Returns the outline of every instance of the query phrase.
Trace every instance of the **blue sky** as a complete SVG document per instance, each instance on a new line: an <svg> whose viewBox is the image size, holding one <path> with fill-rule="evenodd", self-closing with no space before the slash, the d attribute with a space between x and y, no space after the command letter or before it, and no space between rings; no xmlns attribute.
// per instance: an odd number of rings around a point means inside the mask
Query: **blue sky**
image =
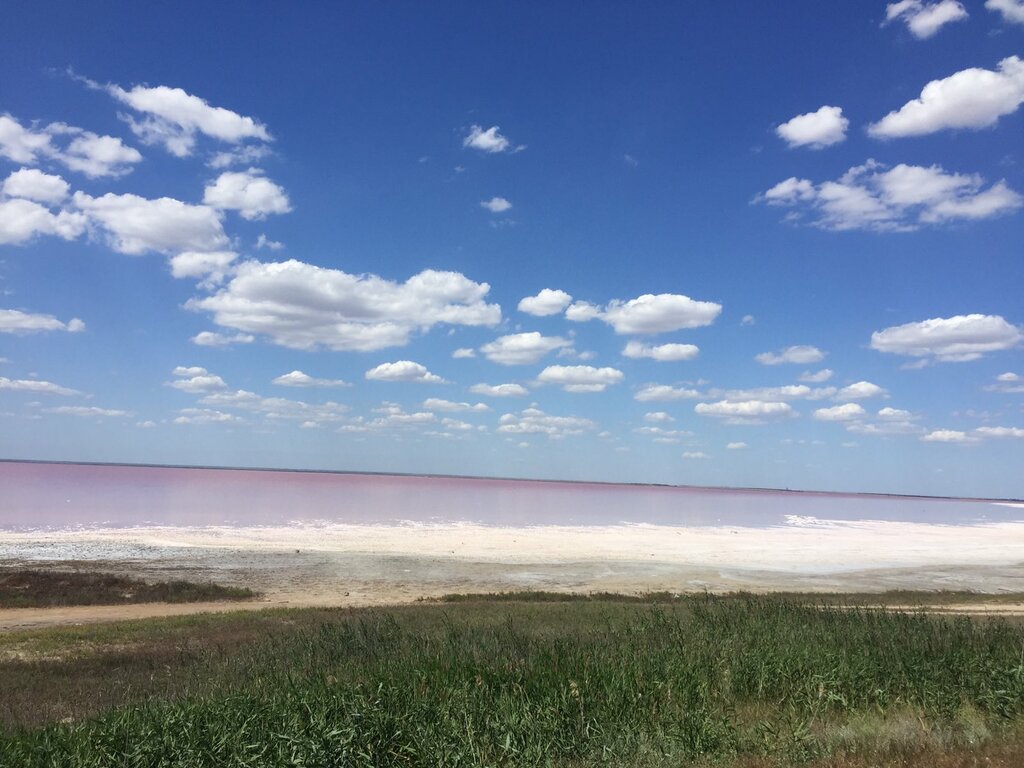
<svg viewBox="0 0 1024 768"><path fill-rule="evenodd" d="M1024 497L1024 253L1024 5L1018 0L901 3L679 4L357 4L299 8L257 3L172 5L33 3L7 9L0 42L0 457L261 466Z"/></svg>

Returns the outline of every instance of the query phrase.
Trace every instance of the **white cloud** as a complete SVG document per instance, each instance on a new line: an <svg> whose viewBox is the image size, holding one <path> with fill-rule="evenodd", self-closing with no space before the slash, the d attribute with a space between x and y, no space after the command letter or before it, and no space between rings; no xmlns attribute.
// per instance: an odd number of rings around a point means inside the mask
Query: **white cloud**
<svg viewBox="0 0 1024 768"><path fill-rule="evenodd" d="M242 145L234 150L215 153L207 162L207 166L214 169L221 169L236 165L250 165L260 161L272 153L268 146L260 144Z"/></svg>
<svg viewBox="0 0 1024 768"><path fill-rule="evenodd" d="M662 411L656 412L649 412L644 415L644 420L653 423L660 423L673 422L674 418L667 413Z"/></svg>
<svg viewBox="0 0 1024 768"><path fill-rule="evenodd" d="M37 169L23 168L11 173L4 181L2 185L2 193L9 197L25 198L37 202L52 205L58 204L68 196L70 186L61 176L47 174Z"/></svg>
<svg viewBox="0 0 1024 768"><path fill-rule="evenodd" d="M140 421L136 422L135 426L141 428L153 428L157 426L155 421L150 420Z"/></svg>
<svg viewBox="0 0 1024 768"><path fill-rule="evenodd" d="M65 323L51 315L36 313L27 313L19 310L5 309L0 309L0 333L23 334L44 331L65 331L74 333L85 331L85 323L76 317Z"/></svg>
<svg viewBox="0 0 1024 768"><path fill-rule="evenodd" d="M203 278L204 288L221 283L230 271L230 267L238 255L231 251L199 252L187 251L173 256L169 261L172 274L175 278Z"/></svg>
<svg viewBox="0 0 1024 768"><path fill-rule="evenodd" d="M695 359L699 352L699 348L691 344L670 343L661 345L647 345L634 340L628 342L622 353L625 357L637 359L642 358L650 358L662 362L671 362Z"/></svg>
<svg viewBox="0 0 1024 768"><path fill-rule="evenodd" d="M799 378L800 382L813 383L822 383L828 381L835 373L830 369L826 368L815 372L805 371Z"/></svg>
<svg viewBox="0 0 1024 768"><path fill-rule="evenodd" d="M211 184L205 186L203 204L219 210L234 210L247 220L261 220L269 214L282 214L292 211L287 195L281 187L264 176L262 170L251 168L246 171L225 171Z"/></svg>
<svg viewBox="0 0 1024 768"><path fill-rule="evenodd" d="M86 218L80 214L63 210L55 214L41 204L25 199L15 198L0 201L0 245L22 245L38 235L55 235L67 240L75 239L86 230Z"/></svg>
<svg viewBox="0 0 1024 768"><path fill-rule="evenodd" d="M975 442L976 438L973 438L961 431L942 429L927 433L919 439L926 442L963 443Z"/></svg>
<svg viewBox="0 0 1024 768"><path fill-rule="evenodd" d="M596 305L583 301L578 301L567 307L565 313L566 319L575 322L585 322L601 317L601 308Z"/></svg>
<svg viewBox="0 0 1024 768"><path fill-rule="evenodd" d="M686 459L697 460L707 459L710 458L705 452L699 451L687 451L682 453L682 457Z"/></svg>
<svg viewBox="0 0 1024 768"><path fill-rule="evenodd" d="M745 326L751 326L756 324L756 319L752 314L747 314L742 317L740 325Z"/></svg>
<svg viewBox="0 0 1024 768"><path fill-rule="evenodd" d="M472 404L465 402L455 402L437 398L428 398L422 402L422 407L430 411L457 412L486 412L490 410L490 407L483 403Z"/></svg>
<svg viewBox="0 0 1024 768"><path fill-rule="evenodd" d="M0 114L0 155L16 163L33 163L39 155L46 156L50 155L54 152L51 137L46 131L35 131L25 128L11 116Z"/></svg>
<svg viewBox="0 0 1024 768"><path fill-rule="evenodd" d="M843 401L850 401L882 396L886 394L886 389L867 381L858 381L839 390L836 396L836 400Z"/></svg>
<svg viewBox="0 0 1024 768"><path fill-rule="evenodd" d="M959 0L938 0L938 2L925 2L921 0L902 0L888 4L886 10L886 18L883 25L896 20L902 20L917 39L926 39L932 37L946 24L966 19L969 15Z"/></svg>
<svg viewBox="0 0 1024 768"><path fill-rule="evenodd" d="M701 397L701 393L696 390L684 388L675 388L669 385L650 384L643 387L634 395L634 399L641 402L666 402L687 399L695 399Z"/></svg>
<svg viewBox="0 0 1024 768"><path fill-rule="evenodd" d="M737 424L758 424L768 420L792 417L797 414L787 402L769 402L758 400L739 401L723 400L715 403L698 403L693 410L699 415L708 416L725 419L726 423Z"/></svg>
<svg viewBox="0 0 1024 768"><path fill-rule="evenodd" d="M842 115L842 108L834 106L822 106L818 111L799 115L778 126L776 130L777 135L786 141L790 148L808 146L813 149L819 149L842 142L846 137L846 130L850 121Z"/></svg>
<svg viewBox="0 0 1024 768"><path fill-rule="evenodd" d="M524 396L528 394L528 390L521 385L513 383L507 383L495 385L481 383L470 386L469 391L475 394L496 397L513 397Z"/></svg>
<svg viewBox="0 0 1024 768"><path fill-rule="evenodd" d="M933 359L940 362L960 362L974 360L989 352L1011 349L1019 345L1024 338L1021 328L1012 325L1000 316L971 314L954 316L949 318L937 318L890 327L872 334L871 347L878 351L900 355Z"/></svg>
<svg viewBox="0 0 1024 768"><path fill-rule="evenodd" d="M457 348L452 353L452 358L457 359L465 359L474 358L476 354L475 350L471 348Z"/></svg>
<svg viewBox="0 0 1024 768"><path fill-rule="evenodd" d="M522 411L518 415L509 413L501 416L499 421L498 432L509 434L545 434L552 439L560 439L567 436L583 434L596 428L596 424L591 420L577 417L557 416L551 416L536 408L529 408Z"/></svg>
<svg viewBox="0 0 1024 768"><path fill-rule="evenodd" d="M785 348L777 353L766 352L755 355L755 360L763 365L796 364L808 364L821 361L825 357L825 353L813 346L805 345L797 345Z"/></svg>
<svg viewBox="0 0 1024 768"><path fill-rule="evenodd" d="M209 331L202 331L190 339L193 343L200 346L221 347L228 346L232 344L247 344L255 341L255 337L250 334L241 334L227 335Z"/></svg>
<svg viewBox="0 0 1024 768"><path fill-rule="evenodd" d="M258 237L255 246L259 250L266 249L274 251L280 250L285 247L284 243L276 241L270 240L265 234L261 233Z"/></svg>
<svg viewBox="0 0 1024 768"><path fill-rule="evenodd" d="M114 250L131 255L137 255L152 251L167 253L184 251L211 252L220 250L229 244L223 229L219 215L214 209L200 205L191 205L171 198L147 199L136 195L108 193L97 199L83 192L76 192L73 197L73 204L107 232L110 245Z"/></svg>
<svg viewBox="0 0 1024 768"><path fill-rule="evenodd" d="M572 343L560 337L546 337L537 332L527 332L502 336L480 347L480 350L488 360L504 365L516 365L533 364L555 349L568 348Z"/></svg>
<svg viewBox="0 0 1024 768"><path fill-rule="evenodd" d="M572 296L564 291L544 288L535 296L531 296L521 299L518 305L518 311L537 316L550 316L562 312L572 302Z"/></svg>
<svg viewBox="0 0 1024 768"><path fill-rule="evenodd" d="M726 447L727 449L732 450L740 450L744 449L748 447L747 443L743 442L729 442Z"/></svg>
<svg viewBox="0 0 1024 768"><path fill-rule="evenodd" d="M171 373L177 378L166 385L190 394L204 394L227 389L227 384L220 376L210 373L204 368L196 366L190 367L178 366Z"/></svg>
<svg viewBox="0 0 1024 768"><path fill-rule="evenodd" d="M886 139L925 135L946 129L979 129L994 126L1000 117L1015 112L1024 100L1024 61L1015 55L999 61L998 71L973 68L962 70L944 79L931 81L922 90L921 95L868 127L868 133L873 137Z"/></svg>
<svg viewBox="0 0 1024 768"><path fill-rule="evenodd" d="M236 409L261 415L271 423L283 421L297 421L306 426L317 426L324 423L342 422L348 406L329 401L325 403L312 404L301 401L278 397L266 397L244 390L238 390L233 392L214 392L207 394L201 399L200 404L214 408Z"/></svg>
<svg viewBox="0 0 1024 768"><path fill-rule="evenodd" d="M144 115L143 119L126 118L134 133L147 144L161 144L174 155L182 157L192 154L199 133L221 141L236 144L249 139L267 142L272 140L265 126L253 119L224 108L211 106L204 100L181 89L164 86L148 87L138 85L127 91L116 85L109 85L104 89L117 100Z"/></svg>
<svg viewBox="0 0 1024 768"><path fill-rule="evenodd" d="M243 423L242 419L235 415L210 409L200 408L186 408L179 411L179 416L174 419L174 423L182 425L189 424L204 425L209 424L232 423Z"/></svg>
<svg viewBox="0 0 1024 768"><path fill-rule="evenodd" d="M480 202L480 206L486 209L492 213L502 213L508 211L514 206L505 198L496 196L487 201Z"/></svg>
<svg viewBox="0 0 1024 768"><path fill-rule="evenodd" d="M89 418L122 417L132 415L128 412L123 410L107 409L91 406L62 406L43 409L44 412L49 414L68 415Z"/></svg>
<svg viewBox="0 0 1024 768"><path fill-rule="evenodd" d="M984 387L985 391L1008 393L1024 393L1024 377L1012 372L1006 372L996 377L996 383Z"/></svg>
<svg viewBox="0 0 1024 768"><path fill-rule="evenodd" d="M1024 199L1002 180L985 188L982 176L951 173L936 165L928 167L900 164L890 169L873 159L864 164L850 169L836 181L827 181L817 185L805 179L790 178L754 198L754 202L798 208L791 216L803 217L805 211L813 217L811 224L823 229L839 231L859 229L878 231L910 231L925 225L936 225L951 221L986 219L1010 213L1024 205Z"/></svg>
<svg viewBox="0 0 1024 768"><path fill-rule="evenodd" d="M707 397L720 398L733 401L741 401L752 400L771 401L780 400L784 401L801 399L812 400L820 400L835 395L837 391L834 387L811 388L803 384L756 388L724 390L720 389L708 390Z"/></svg>
<svg viewBox="0 0 1024 768"><path fill-rule="evenodd" d="M401 360L394 362L383 363L366 372L365 378L369 380L382 381L391 381L427 383L444 383L444 379L428 371L426 367L418 363L407 360Z"/></svg>
<svg viewBox="0 0 1024 768"><path fill-rule="evenodd" d="M76 390L69 388L47 381L34 379L26 380L14 380L4 377L0 377L0 390L19 391L23 391L42 394L52 394L66 396L70 396L81 395L82 393Z"/></svg>
<svg viewBox="0 0 1024 768"><path fill-rule="evenodd" d="M813 414L814 418L821 421L848 421L861 418L866 415L866 411L861 405L854 403L846 403L846 404L825 408L815 410Z"/></svg>
<svg viewBox="0 0 1024 768"><path fill-rule="evenodd" d="M721 312L723 306L712 302L696 301L687 296L678 294L646 294L628 301L615 300L609 303L601 315L601 319L613 327L617 334L654 334L710 325Z"/></svg>
<svg viewBox="0 0 1024 768"><path fill-rule="evenodd" d="M525 148L521 146L513 149L510 141L505 136L501 135L499 126L493 126L485 130L481 126L473 124L469 133L463 140L463 147L476 149L488 153L499 153L509 151L516 151Z"/></svg>
<svg viewBox="0 0 1024 768"><path fill-rule="evenodd" d="M64 150L57 155L57 159L72 170L82 173L90 178L122 176L130 172L134 164L142 161L142 155L135 149L124 144L120 138L109 136L101 136L88 131L80 131Z"/></svg>
<svg viewBox="0 0 1024 768"><path fill-rule="evenodd" d="M622 371L609 367L598 368L584 365L568 366L555 365L546 367L537 377L538 383L560 385L565 391L578 393L587 392L602 392L607 386L619 383L625 377Z"/></svg>
<svg viewBox="0 0 1024 768"><path fill-rule="evenodd" d="M1024 438L1024 429L1013 427L980 427L975 429L975 433L983 437L1000 438Z"/></svg>
<svg viewBox="0 0 1024 768"><path fill-rule="evenodd" d="M909 421L915 418L911 412L906 410L888 407L880 409L877 413L878 417L885 420Z"/></svg>
<svg viewBox="0 0 1024 768"><path fill-rule="evenodd" d="M1004 21L1008 23L1013 23L1024 24L1024 0L986 0L985 6L988 10L1000 13Z"/></svg>
<svg viewBox="0 0 1024 768"><path fill-rule="evenodd" d="M289 373L284 374L273 379L272 383L281 386L311 388L309 387L326 388L334 388L351 386L346 382L339 379L335 379L315 378L299 370L294 370Z"/></svg>
<svg viewBox="0 0 1024 768"><path fill-rule="evenodd" d="M501 319L500 306L483 301L490 289L489 284L473 282L460 273L426 270L399 284L374 275L352 275L340 270L323 268L294 260L276 263L248 261L238 267L227 285L211 297L191 299L185 307L213 313L216 324L248 333L267 335L275 344L305 350L323 346L338 351L371 351L407 344L412 333L426 331L437 324L495 326Z"/></svg>

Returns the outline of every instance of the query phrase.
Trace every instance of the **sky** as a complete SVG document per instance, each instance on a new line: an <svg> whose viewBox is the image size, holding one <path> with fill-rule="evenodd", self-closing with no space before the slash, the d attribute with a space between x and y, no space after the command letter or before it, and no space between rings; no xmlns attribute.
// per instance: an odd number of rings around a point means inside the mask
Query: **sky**
<svg viewBox="0 0 1024 768"><path fill-rule="evenodd" d="M1024 2L1017 0L826 3L338 3L313 6L263 3L53 3L11 4L0 29L0 458L269 467L1001 497L1024 497Z"/></svg>

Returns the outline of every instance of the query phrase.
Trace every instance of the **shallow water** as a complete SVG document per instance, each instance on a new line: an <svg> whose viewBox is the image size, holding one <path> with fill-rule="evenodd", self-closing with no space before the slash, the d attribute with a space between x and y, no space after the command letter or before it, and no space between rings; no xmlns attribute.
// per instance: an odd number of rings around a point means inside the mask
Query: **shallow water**
<svg viewBox="0 0 1024 768"><path fill-rule="evenodd" d="M1024 507L974 500L606 484L285 471L0 462L0 529L17 530L151 526L278 526L298 522L369 524L465 522L497 526L603 526L627 523L691 527L735 526L749 528L812 525L819 520L844 521L866 520L954 525L1024 521Z"/></svg>

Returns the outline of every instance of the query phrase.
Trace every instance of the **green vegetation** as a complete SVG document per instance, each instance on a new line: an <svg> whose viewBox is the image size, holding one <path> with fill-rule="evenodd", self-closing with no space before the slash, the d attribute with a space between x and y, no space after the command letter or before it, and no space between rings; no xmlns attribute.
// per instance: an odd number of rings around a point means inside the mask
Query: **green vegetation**
<svg viewBox="0 0 1024 768"><path fill-rule="evenodd" d="M78 605L102 605L159 602L183 603L187 602L252 599L257 593L245 588L227 587L211 583L196 583L179 580L160 582L149 582L111 574L62 570L17 570L0 570L0 608L48 607Z"/></svg>
<svg viewBox="0 0 1024 768"><path fill-rule="evenodd" d="M811 764L823 766L964 766L976 764L1013 766L1024 748L1024 625L1004 620L939 617L772 596L675 597L668 602L556 597L548 595L527 601L509 596L463 599L380 610L316 609L195 617L0 636L0 766L655 766L706 765L761 767Z"/></svg>

